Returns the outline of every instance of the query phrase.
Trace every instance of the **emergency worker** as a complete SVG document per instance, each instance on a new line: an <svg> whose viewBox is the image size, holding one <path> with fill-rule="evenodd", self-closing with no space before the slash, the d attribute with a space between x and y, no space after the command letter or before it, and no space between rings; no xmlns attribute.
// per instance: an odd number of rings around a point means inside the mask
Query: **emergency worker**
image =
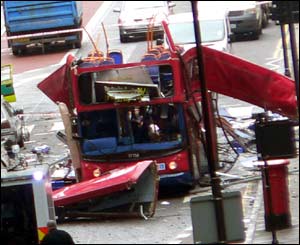
<svg viewBox="0 0 300 245"><path fill-rule="evenodd" d="M47 222L47 226L49 231L45 236L41 242L42 245L63 244L67 245L70 244L75 244L70 234L63 230L61 230L57 229L57 225L55 221L54 220L50 220Z"/></svg>

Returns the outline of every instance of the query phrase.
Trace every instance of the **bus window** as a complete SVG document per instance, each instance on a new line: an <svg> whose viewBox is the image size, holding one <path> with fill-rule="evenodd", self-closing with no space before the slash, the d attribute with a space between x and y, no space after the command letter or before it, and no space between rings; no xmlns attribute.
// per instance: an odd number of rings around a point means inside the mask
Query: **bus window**
<svg viewBox="0 0 300 245"><path fill-rule="evenodd" d="M82 130L82 139L83 137L82 150L84 155L91 155L95 156L99 155L124 153L132 151L142 151L146 153L149 151L157 151L172 149L180 146L185 138L184 122L183 117L183 111L178 109L179 106L171 104L158 104L160 105L133 106L122 108L82 113L80 115L80 119ZM85 124L88 116L89 124Z"/></svg>
<svg viewBox="0 0 300 245"><path fill-rule="evenodd" d="M155 65L153 66L147 66L147 70L151 78L153 83L158 85L158 87L163 97L168 97L173 96L173 76L172 67L169 65Z"/></svg>
<svg viewBox="0 0 300 245"><path fill-rule="evenodd" d="M172 67L169 65L154 65L156 66L121 68L114 70L108 70L97 72L81 74L78 79L79 95L80 103L84 104L99 103L124 102L143 101L150 101L156 98L167 97L173 96L173 79L174 81Z"/></svg>
<svg viewBox="0 0 300 245"><path fill-rule="evenodd" d="M85 74L81 74L78 79L79 94L80 102L84 104L91 104L92 102L92 80L91 73L83 73Z"/></svg>
<svg viewBox="0 0 300 245"><path fill-rule="evenodd" d="M160 77L159 76L160 82L160 89L164 97L168 97L173 96L174 91L174 87L173 80L174 82L172 67L168 65L162 65L159 67L159 71Z"/></svg>
<svg viewBox="0 0 300 245"><path fill-rule="evenodd" d="M82 113L81 112L79 116L81 129L81 137L88 139L92 139L106 137L116 137L118 134L117 130L117 126L116 111L114 110L104 110L100 111L94 111Z"/></svg>

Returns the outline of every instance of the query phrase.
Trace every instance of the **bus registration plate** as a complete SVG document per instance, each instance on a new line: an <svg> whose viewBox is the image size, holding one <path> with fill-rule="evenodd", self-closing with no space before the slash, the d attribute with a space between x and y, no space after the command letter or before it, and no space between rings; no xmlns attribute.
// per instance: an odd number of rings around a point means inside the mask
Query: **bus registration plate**
<svg viewBox="0 0 300 245"><path fill-rule="evenodd" d="M157 169L158 171L165 170L166 170L166 168L165 163L158 163L157 165Z"/></svg>

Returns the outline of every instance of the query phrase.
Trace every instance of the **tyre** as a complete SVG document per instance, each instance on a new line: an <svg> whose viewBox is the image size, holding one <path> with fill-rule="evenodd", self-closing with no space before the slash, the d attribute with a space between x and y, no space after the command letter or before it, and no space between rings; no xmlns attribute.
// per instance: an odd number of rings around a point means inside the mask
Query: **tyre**
<svg viewBox="0 0 300 245"><path fill-rule="evenodd" d="M20 51L18 48L14 48L13 46L12 51L13 55L18 56L20 52Z"/></svg>
<svg viewBox="0 0 300 245"><path fill-rule="evenodd" d="M253 40L258 40L260 36L262 33L262 26L260 26L258 30L254 31L253 31L252 35L251 35Z"/></svg>
<svg viewBox="0 0 300 245"><path fill-rule="evenodd" d="M17 56L21 55L25 53L25 48L24 47L22 48L18 47L20 48L12 47L12 51L13 55Z"/></svg>
<svg viewBox="0 0 300 245"><path fill-rule="evenodd" d="M263 11L262 16L262 28L266 28L268 24L269 19L268 18L267 12L265 11Z"/></svg>
<svg viewBox="0 0 300 245"><path fill-rule="evenodd" d="M80 47L81 49L82 44L81 46L81 41L75 43L75 48L79 49Z"/></svg>
<svg viewBox="0 0 300 245"><path fill-rule="evenodd" d="M254 32L252 34L252 40L258 40L260 35L260 32L258 31Z"/></svg>
<svg viewBox="0 0 300 245"><path fill-rule="evenodd" d="M77 49L81 48L82 44L81 41L82 43L82 32L81 32L77 35L78 37L78 39L75 43L75 48L79 48Z"/></svg>
<svg viewBox="0 0 300 245"><path fill-rule="evenodd" d="M120 41L121 43L125 43L129 41L128 40L127 36L123 35L120 35Z"/></svg>

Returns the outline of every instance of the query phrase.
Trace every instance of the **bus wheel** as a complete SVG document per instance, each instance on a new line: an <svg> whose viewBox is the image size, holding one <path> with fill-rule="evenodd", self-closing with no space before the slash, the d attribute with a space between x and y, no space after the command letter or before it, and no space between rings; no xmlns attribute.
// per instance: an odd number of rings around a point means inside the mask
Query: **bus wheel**
<svg viewBox="0 0 300 245"><path fill-rule="evenodd" d="M17 48L13 47L12 50L13 55L18 56L23 54L25 50L21 48Z"/></svg>

